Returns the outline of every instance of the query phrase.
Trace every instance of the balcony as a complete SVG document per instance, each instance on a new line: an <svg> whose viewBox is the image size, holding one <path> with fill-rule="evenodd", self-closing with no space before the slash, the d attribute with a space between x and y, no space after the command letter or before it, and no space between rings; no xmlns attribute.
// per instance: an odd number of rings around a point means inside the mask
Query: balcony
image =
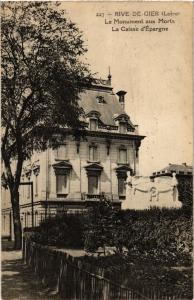
<svg viewBox="0 0 194 300"><path fill-rule="evenodd" d="M82 200L88 202L86 201L96 202L94 201L99 201L101 199L106 199L112 202L119 202L119 198L118 195L114 195L110 193L104 193L102 192L98 194L90 194L82 193L81 198Z"/></svg>

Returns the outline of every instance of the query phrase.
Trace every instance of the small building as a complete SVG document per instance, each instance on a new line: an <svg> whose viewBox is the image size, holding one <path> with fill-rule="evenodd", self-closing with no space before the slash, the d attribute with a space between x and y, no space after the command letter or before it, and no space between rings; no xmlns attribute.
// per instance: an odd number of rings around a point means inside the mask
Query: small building
<svg viewBox="0 0 194 300"><path fill-rule="evenodd" d="M85 113L84 121L86 132L85 139L76 140L70 127L65 129L65 137L58 147L54 150L50 149L40 153L34 153L30 160L25 163L22 174L22 178L20 190L20 197L21 219L24 228L32 225L32 222L36 226L45 215L55 213L62 210L80 211L86 208L105 194L106 199L110 199L115 206L121 207L121 201L125 201L125 183L129 170L132 175L138 175L139 169L139 148L144 137L138 133L138 126L133 124L129 116L125 111L125 99L126 91L120 90L115 94L111 85L111 76L109 75L107 80L96 79L91 88L88 88L81 93L79 102ZM2 195L3 201L2 209L3 209L2 227L3 231L9 232L11 224L10 217L12 213L9 199L6 195L8 191L3 191Z"/></svg>
<svg viewBox="0 0 194 300"><path fill-rule="evenodd" d="M183 205L184 206L192 206L193 192L193 170L192 166L185 164L187 163L182 163L181 165L177 164L171 164L171 163L166 167L164 168L159 171L153 173L152 176L154 178L164 176L172 176L173 172L174 174L175 172L178 183L177 189L178 187L179 201L181 201Z"/></svg>

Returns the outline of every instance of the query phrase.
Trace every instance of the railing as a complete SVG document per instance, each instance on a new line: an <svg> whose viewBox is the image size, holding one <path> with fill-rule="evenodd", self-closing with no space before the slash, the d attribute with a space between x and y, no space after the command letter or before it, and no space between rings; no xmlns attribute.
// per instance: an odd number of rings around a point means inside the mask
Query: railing
<svg viewBox="0 0 194 300"><path fill-rule="evenodd" d="M87 200L90 199L101 199L102 197L102 195L100 194L86 194L86 198Z"/></svg>
<svg viewBox="0 0 194 300"><path fill-rule="evenodd" d="M49 248L49 247L39 245L31 241L29 237L31 233L25 233L23 241L23 258L26 264L30 265L39 277L41 281L47 285L51 290L55 290L63 299L90 300L158 300L180 300L187 299L182 294L172 291L170 295L165 294L160 290L154 289L146 289L146 287L139 285L137 290L128 286L124 286L120 283L123 282L123 272L119 272L118 277L107 279L105 269L89 264L79 258L73 257L63 252Z"/></svg>

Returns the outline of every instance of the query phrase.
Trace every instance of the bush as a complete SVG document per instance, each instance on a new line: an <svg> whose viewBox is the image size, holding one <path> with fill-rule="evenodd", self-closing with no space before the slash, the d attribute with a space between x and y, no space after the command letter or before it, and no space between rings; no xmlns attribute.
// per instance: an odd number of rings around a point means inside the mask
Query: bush
<svg viewBox="0 0 194 300"><path fill-rule="evenodd" d="M33 239L39 243L58 247L75 248L84 248L89 252L95 252L100 246L105 250L107 246L113 248L116 253L123 256L128 256L128 262L132 257L136 257L140 256L146 260L154 261L156 263L160 263L172 265L191 265L192 261L192 214L186 209L164 209L154 208L147 210L140 211L136 210L119 211L113 208L110 202L103 199L88 210L88 213L75 215L67 214L59 215L53 218L43 221L35 234Z"/></svg>
<svg viewBox="0 0 194 300"><path fill-rule="evenodd" d="M43 221L40 225L36 233L34 233L33 240L44 245L48 245L53 246L71 248L84 248L84 238L83 231L84 233L85 216L82 214L69 214L65 213L60 215L56 215L55 217L49 218Z"/></svg>
<svg viewBox="0 0 194 300"><path fill-rule="evenodd" d="M126 228L123 239L123 244L126 248L128 252L128 255L133 255L134 253L144 255L144 256L156 261L165 263L186 264L186 265L191 264L192 260L192 217L185 212L187 211L180 209L160 209L156 208L145 211L126 211L123 217L125 221L125 228Z"/></svg>
<svg viewBox="0 0 194 300"><path fill-rule="evenodd" d="M118 211L112 208L110 203L101 200L97 207L91 208L88 221L88 229L85 233L85 241L86 249L90 252L95 251L99 247L103 247L110 246L114 247L116 253L123 255L123 250L130 257L140 255L146 259L161 263L172 265L191 265L192 261L192 214L186 209L165 209L154 208L147 210L136 210Z"/></svg>

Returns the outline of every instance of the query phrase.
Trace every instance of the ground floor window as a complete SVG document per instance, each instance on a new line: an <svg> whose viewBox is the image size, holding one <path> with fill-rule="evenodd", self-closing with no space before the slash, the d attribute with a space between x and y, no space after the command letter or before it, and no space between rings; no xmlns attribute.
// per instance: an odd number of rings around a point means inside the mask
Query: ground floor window
<svg viewBox="0 0 194 300"><path fill-rule="evenodd" d="M98 176L93 175L89 175L88 178L88 194L92 195L94 194L98 194L99 192L99 180Z"/></svg>
<svg viewBox="0 0 194 300"><path fill-rule="evenodd" d="M123 177L119 177L118 180L118 192L119 196L125 196L126 194L126 187L125 183L126 179Z"/></svg>
<svg viewBox="0 0 194 300"><path fill-rule="evenodd" d="M57 196L64 196L68 194L68 175L66 174L62 175L56 175L56 188Z"/></svg>
<svg viewBox="0 0 194 300"><path fill-rule="evenodd" d="M38 193L38 175L35 175L35 194L37 197Z"/></svg>

